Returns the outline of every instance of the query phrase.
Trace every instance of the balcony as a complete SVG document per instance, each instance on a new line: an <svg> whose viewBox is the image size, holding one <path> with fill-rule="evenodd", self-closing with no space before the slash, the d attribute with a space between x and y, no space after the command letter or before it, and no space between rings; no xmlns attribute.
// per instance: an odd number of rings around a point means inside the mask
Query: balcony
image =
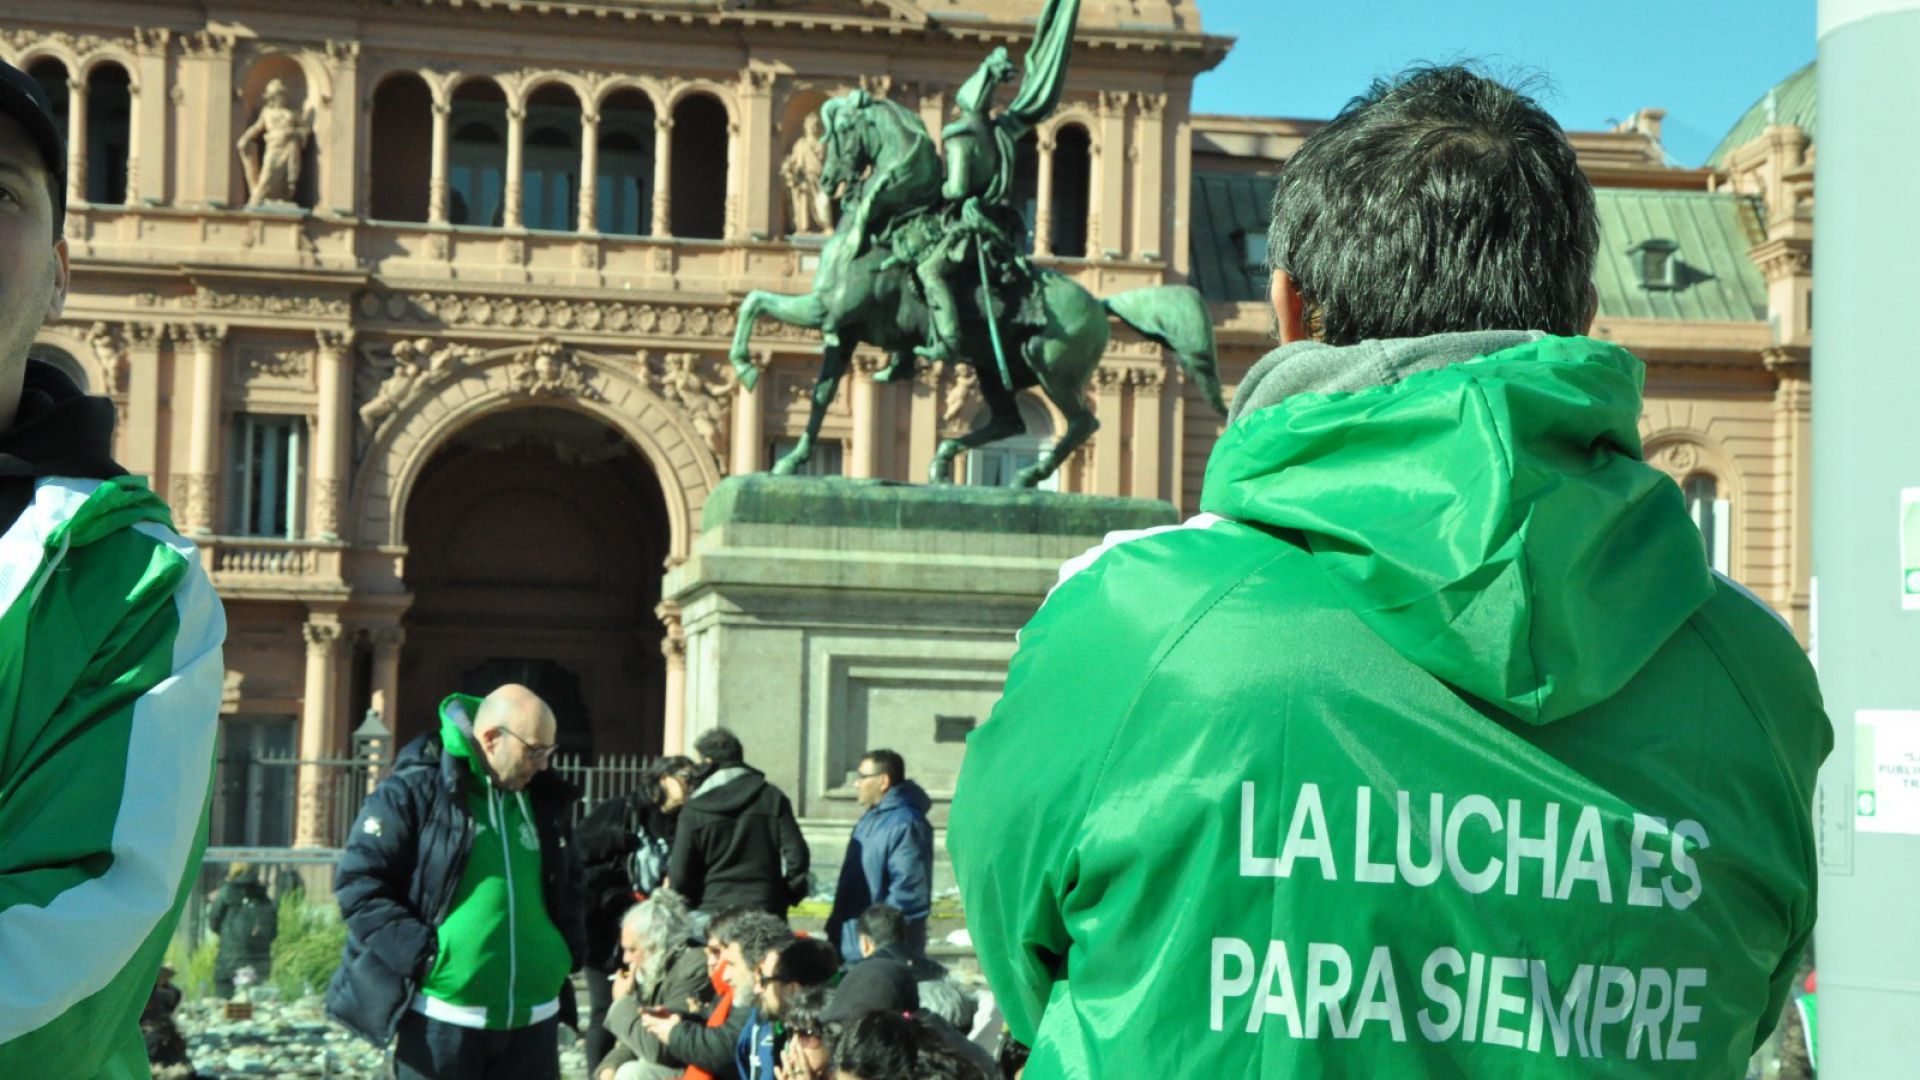
<svg viewBox="0 0 1920 1080"><path fill-rule="evenodd" d="M226 599L306 599L346 594L342 570L345 548L340 544L315 541L216 536L196 538L203 566L217 590Z"/></svg>

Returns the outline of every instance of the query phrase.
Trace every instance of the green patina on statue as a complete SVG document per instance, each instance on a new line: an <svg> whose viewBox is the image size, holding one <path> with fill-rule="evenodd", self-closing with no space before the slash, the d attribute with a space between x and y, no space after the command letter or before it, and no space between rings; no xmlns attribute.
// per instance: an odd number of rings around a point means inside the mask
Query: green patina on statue
<svg viewBox="0 0 1920 1080"><path fill-rule="evenodd" d="M742 302L730 358L743 387L751 392L760 373L749 361L748 342L757 317L821 330L825 347L806 433L772 471L790 474L807 461L855 347L865 341L890 352L892 364L874 377L881 382L909 377L920 360L973 366L990 413L986 424L958 439L942 440L929 467L929 482L950 483L955 455L1024 432L1014 393L1037 385L1068 422L1064 433L1011 483L1033 487L1051 475L1098 427L1084 391L1109 341L1109 314L1171 350L1217 410L1226 412L1216 372L1212 320L1203 297L1189 286L1152 286L1097 300L1072 279L1030 263L1026 221L1010 204L1017 141L1058 105L1080 0L1047 0L1025 61L1025 76L1012 103L995 114L994 91L1016 73L1005 48L996 48L955 95L962 116L943 131L944 160L917 114L860 90L828 101L821 109L825 158L819 188L836 194L840 222L822 250L811 293L800 296L751 291Z"/></svg>

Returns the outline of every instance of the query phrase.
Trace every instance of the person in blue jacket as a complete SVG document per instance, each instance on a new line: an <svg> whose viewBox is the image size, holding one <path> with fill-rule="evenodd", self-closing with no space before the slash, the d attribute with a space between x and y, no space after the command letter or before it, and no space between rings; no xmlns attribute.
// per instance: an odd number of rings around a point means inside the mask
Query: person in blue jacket
<svg viewBox="0 0 1920 1080"><path fill-rule="evenodd" d="M876 749L862 757L855 776L858 801L867 809L855 827L844 860L826 933L849 965L862 961L857 920L871 905L884 904L899 910L906 919L906 933L899 946L911 957L924 955L932 890L933 828L926 814L932 802L920 785L906 778L903 758L892 750Z"/></svg>

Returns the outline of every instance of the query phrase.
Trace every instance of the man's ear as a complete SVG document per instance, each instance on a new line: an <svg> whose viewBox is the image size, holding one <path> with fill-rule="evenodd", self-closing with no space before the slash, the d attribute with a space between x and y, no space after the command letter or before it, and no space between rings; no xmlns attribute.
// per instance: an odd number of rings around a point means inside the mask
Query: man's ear
<svg viewBox="0 0 1920 1080"><path fill-rule="evenodd" d="M51 322L57 320L62 316L70 285L70 267L68 242L63 235L53 243L54 257L54 287L44 321Z"/></svg>
<svg viewBox="0 0 1920 1080"><path fill-rule="evenodd" d="M1598 307L1599 300L1596 286L1590 281L1587 290L1585 315L1580 324L1582 336L1590 336L1593 325L1597 319Z"/></svg>
<svg viewBox="0 0 1920 1080"><path fill-rule="evenodd" d="M1310 335L1307 329L1305 317L1305 303L1296 284L1287 272L1275 267L1271 277L1270 297L1276 315L1279 340L1284 345L1308 339Z"/></svg>

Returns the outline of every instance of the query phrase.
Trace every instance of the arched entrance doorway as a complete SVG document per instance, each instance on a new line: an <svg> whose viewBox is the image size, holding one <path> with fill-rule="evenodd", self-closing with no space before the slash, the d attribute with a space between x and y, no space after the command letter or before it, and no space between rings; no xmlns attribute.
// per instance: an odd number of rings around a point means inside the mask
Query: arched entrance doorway
<svg viewBox="0 0 1920 1080"><path fill-rule="evenodd" d="M410 739L433 722L435 704L450 692L483 693L506 680L526 683L553 705L563 753L658 753L662 739L665 669L660 647L663 630L654 613L669 542L668 513L658 480L647 461L621 434L590 415L541 405L496 413L448 437L422 469L407 501L405 582L412 597L400 667L399 739Z"/></svg>

